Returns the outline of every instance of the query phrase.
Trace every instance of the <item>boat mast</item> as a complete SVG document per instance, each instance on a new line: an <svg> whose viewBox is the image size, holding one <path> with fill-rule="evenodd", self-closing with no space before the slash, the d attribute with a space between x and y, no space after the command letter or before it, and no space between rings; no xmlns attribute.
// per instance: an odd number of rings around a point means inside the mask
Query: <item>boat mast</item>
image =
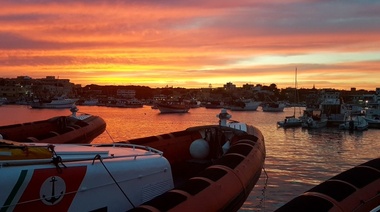
<svg viewBox="0 0 380 212"><path fill-rule="evenodd" d="M294 107L294 117L296 114L296 107L298 107L299 101L298 95L297 84L297 68L296 66L295 73L295 99L296 105Z"/></svg>

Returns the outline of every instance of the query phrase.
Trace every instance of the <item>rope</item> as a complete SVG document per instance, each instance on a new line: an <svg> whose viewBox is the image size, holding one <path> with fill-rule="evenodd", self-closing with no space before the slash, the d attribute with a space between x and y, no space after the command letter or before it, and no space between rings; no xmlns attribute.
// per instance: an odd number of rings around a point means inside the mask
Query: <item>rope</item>
<svg viewBox="0 0 380 212"><path fill-rule="evenodd" d="M123 194L131 205L132 205L133 208L135 208L134 204L131 201L123 190L117 182L111 173L108 169L103 162L103 161L100 155L98 154L94 157L93 161L92 165L93 165L96 159L100 159L99 160L105 169L108 173L111 178L112 178L114 182L118 187Z"/></svg>
<svg viewBox="0 0 380 212"><path fill-rule="evenodd" d="M262 168L266 176L265 181L265 182L262 192L263 197L262 201L264 206L262 207L264 207L264 211L265 211L265 207L266 205L265 206L266 200L266 191L269 178L269 177L264 166L262 167L264 168Z"/></svg>
<svg viewBox="0 0 380 212"><path fill-rule="evenodd" d="M57 154L54 149L54 146L52 145L48 145L47 149L48 148L51 152L52 150L53 155L52 159L52 163L56 166L58 173L62 173L62 168L58 165L60 164L65 168L67 168L63 162L61 157L57 155Z"/></svg>
<svg viewBox="0 0 380 212"><path fill-rule="evenodd" d="M111 139L113 143L115 143L114 139L112 137L109 133L107 129L105 130L107 134L108 134Z"/></svg>

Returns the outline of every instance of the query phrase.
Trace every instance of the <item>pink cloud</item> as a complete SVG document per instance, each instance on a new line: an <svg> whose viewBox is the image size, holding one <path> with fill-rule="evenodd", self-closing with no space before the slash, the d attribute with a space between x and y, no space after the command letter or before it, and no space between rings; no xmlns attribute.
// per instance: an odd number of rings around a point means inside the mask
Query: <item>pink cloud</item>
<svg viewBox="0 0 380 212"><path fill-rule="evenodd" d="M75 76L81 83L87 80L80 76L82 72L91 73L87 81L112 75L117 72L122 76L129 76L141 81L154 73L177 75L185 88L190 81L199 86L204 78L216 78L223 75L228 79L230 74L240 77L235 81L253 80L256 75L266 79L270 76L279 76L277 84L292 85L292 79L294 64L271 64L241 67L233 66L240 61L274 55L285 58L290 55L304 55L325 52L340 54L350 52L358 52L378 54L380 50L380 30L378 26L380 3L372 1L359 2L351 0L343 2L339 1L241 1L117 1L111 3L107 1L74 1L54 2L42 1L3 1L0 10L0 53L0 71L1 75L13 73L6 70L23 70L24 75L43 75L55 70L67 70L68 76L75 82ZM324 64L320 61L304 64L299 61L307 75L315 77L326 71L340 73L340 76L331 74L326 75L317 82L333 84L346 76L345 73L361 69L363 74L355 78L347 78L347 85L336 83L340 86L349 86L360 81L364 87L366 77L380 77L376 70L377 63L364 60L360 62L347 61L344 65L339 61L335 64ZM167 78L167 82L173 82L173 78ZM376 86L376 82L370 83L372 87ZM166 80L160 77L160 82Z"/></svg>

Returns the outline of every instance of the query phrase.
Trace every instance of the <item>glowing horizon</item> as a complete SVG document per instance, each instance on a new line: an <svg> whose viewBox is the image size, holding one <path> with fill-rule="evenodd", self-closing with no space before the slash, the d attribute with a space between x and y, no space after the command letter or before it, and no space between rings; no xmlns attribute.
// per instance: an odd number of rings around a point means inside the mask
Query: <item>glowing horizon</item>
<svg viewBox="0 0 380 212"><path fill-rule="evenodd" d="M366 0L359 2L353 0L343 1L306 1L299 0L277 1L254 1L240 0L232 2L207 0L203 1L122 1L110 2L97 0L91 1L74 1L54 2L41 0L37 2L29 1L3 1L0 10L0 69L1 77L29 76L33 78L41 78L52 76L68 79L73 83L85 85L93 84L104 85L137 85L153 87L163 87L167 86L190 88L220 87L230 81L239 87L246 83L268 85L274 82L279 88L294 87L294 69L298 69L298 87L307 88L315 87L322 88L348 89L352 88L372 90L379 86L380 68L380 29L377 25L380 21L380 2Z"/></svg>

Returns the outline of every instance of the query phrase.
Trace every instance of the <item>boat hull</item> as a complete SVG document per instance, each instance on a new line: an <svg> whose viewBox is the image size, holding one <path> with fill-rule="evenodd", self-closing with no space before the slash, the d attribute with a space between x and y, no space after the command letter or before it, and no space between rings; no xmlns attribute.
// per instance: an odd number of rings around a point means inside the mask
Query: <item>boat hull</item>
<svg viewBox="0 0 380 212"><path fill-rule="evenodd" d="M186 113L190 110L190 106L182 104L178 105L158 104L157 103L157 107L161 113Z"/></svg>
<svg viewBox="0 0 380 212"><path fill-rule="evenodd" d="M41 109L58 109L71 108L74 106L75 106L76 99L63 99L61 100L53 100L50 102L34 102L30 103L30 105L32 108Z"/></svg>
<svg viewBox="0 0 380 212"><path fill-rule="evenodd" d="M365 118L360 116L358 116L352 119L353 120L346 121L343 123L339 125L339 129L345 130L356 131L364 131L368 129L369 125Z"/></svg>
<svg viewBox="0 0 380 212"><path fill-rule="evenodd" d="M368 128L380 129L380 121L379 119L375 119L369 118L364 117L364 118L367 122L368 124Z"/></svg>
<svg viewBox="0 0 380 212"><path fill-rule="evenodd" d="M283 112L285 107L285 104L265 104L261 106L263 107L262 108L263 112Z"/></svg>
<svg viewBox="0 0 380 212"><path fill-rule="evenodd" d="M17 157L13 154L6 154L0 155L0 179L7 179L0 181L0 204L1 210L20 211L30 210L57 211L174 211L238 211L259 179L263 167L266 154L263 134L256 128L239 122L226 123L227 113L218 114L220 125L209 125L189 128L185 130L159 135L106 144L70 145L51 145L43 144L39 147L34 144L13 144L5 148L1 146L1 152L12 152L16 148L21 156ZM37 150L32 152L32 148L41 148L42 153L38 154Z"/></svg>
<svg viewBox="0 0 380 212"><path fill-rule="evenodd" d="M177 186L173 189L139 206L131 211L138 211L142 210L147 211L237 211L245 201L253 187L259 179L265 158L265 148L263 136L257 128L250 126L248 130L250 134L234 137L233 141L228 151L221 157L184 183ZM149 145L160 150L164 150L165 154L169 161L174 160L179 163L174 163L174 173L182 173L187 171L192 168L197 167L202 161L185 160L187 163L181 163L177 161L184 161L177 157L184 158L189 157L188 148L190 147L192 140L185 141L180 145L185 145L181 148L178 147L179 144L172 141L166 141L160 140ZM186 151L178 153L179 148ZM191 136L195 138L196 134ZM132 140L132 143L137 142Z"/></svg>
<svg viewBox="0 0 380 212"><path fill-rule="evenodd" d="M0 126L0 133L4 139L20 142L47 143L57 144L60 143L90 143L92 140L105 131L106 127L106 123L101 117L84 114L84 115L75 117L71 116L62 116L54 117L46 120L10 125Z"/></svg>
<svg viewBox="0 0 380 212"><path fill-rule="evenodd" d="M307 191L303 194L295 198L278 209L277 212L294 211L370 211L380 205L380 197L379 193L380 183L380 158L377 158L352 168L337 175Z"/></svg>
<svg viewBox="0 0 380 212"><path fill-rule="evenodd" d="M237 105L233 105L228 108L232 111L256 111L259 106L260 106L261 102L249 101L243 101L235 103Z"/></svg>
<svg viewBox="0 0 380 212"><path fill-rule="evenodd" d="M284 121L278 121L277 123L279 127L287 128L294 127L301 127L303 122L302 120L296 119L287 119Z"/></svg>
<svg viewBox="0 0 380 212"><path fill-rule="evenodd" d="M302 127L304 128L311 129L317 129L326 127L328 122L327 120L311 120L309 119L307 120L302 123Z"/></svg>
<svg viewBox="0 0 380 212"><path fill-rule="evenodd" d="M0 203L1 211L124 211L133 206L125 200L129 197L131 202L135 202L150 199L167 190L173 188L173 184L170 169L170 165L160 152L151 149L147 150L138 146L126 147L120 144L97 146L67 145L54 147L57 163L51 162L51 158L32 160L0 160L1 165L0 176L1 182Z"/></svg>

